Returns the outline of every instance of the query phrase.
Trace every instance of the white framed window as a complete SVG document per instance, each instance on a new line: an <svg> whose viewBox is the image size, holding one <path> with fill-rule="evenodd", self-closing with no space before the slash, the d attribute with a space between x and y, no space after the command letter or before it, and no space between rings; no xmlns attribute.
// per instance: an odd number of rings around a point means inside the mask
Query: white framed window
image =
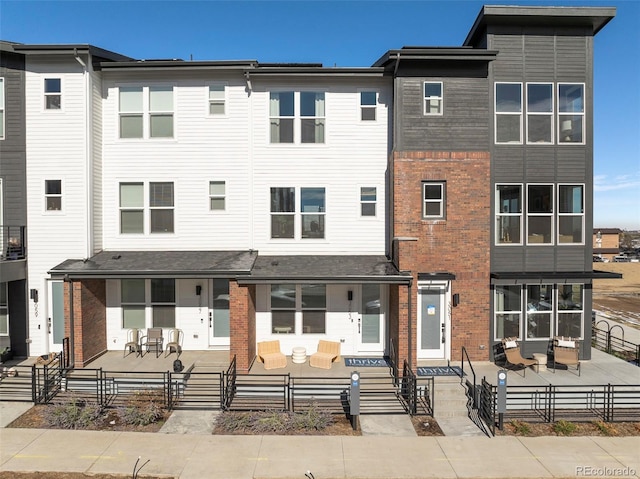
<svg viewBox="0 0 640 479"><path fill-rule="evenodd" d="M291 334L295 335L326 334L326 305L326 284L289 284L272 284L270 294L271 334Z"/></svg>
<svg viewBox="0 0 640 479"><path fill-rule="evenodd" d="M527 245L549 245L553 244L554 232L554 208L553 185L543 184L527 184Z"/></svg>
<svg viewBox="0 0 640 479"><path fill-rule="evenodd" d="M528 83L526 86L527 134L527 144L553 144L553 113L554 109L553 100L553 83Z"/></svg>
<svg viewBox="0 0 640 479"><path fill-rule="evenodd" d="M495 83L495 143L500 144L522 144L522 83L505 83Z"/></svg>
<svg viewBox="0 0 640 479"><path fill-rule="evenodd" d="M522 245L522 222L523 218L522 199L522 185L518 184L497 184L496 187L496 244L501 245Z"/></svg>
<svg viewBox="0 0 640 479"><path fill-rule="evenodd" d="M293 239L295 236L295 215L296 209L295 200L296 196L294 187L272 187L270 190L270 205L271 227L271 239L284 239L282 238Z"/></svg>
<svg viewBox="0 0 640 479"><path fill-rule="evenodd" d="M321 187L303 187L300 189L301 237L302 239L317 238L325 238L325 217L326 213L325 200L325 188Z"/></svg>
<svg viewBox="0 0 640 479"><path fill-rule="evenodd" d="M377 121L377 91L360 91L360 121Z"/></svg>
<svg viewBox="0 0 640 479"><path fill-rule="evenodd" d="M9 321L8 298L8 293L7 291L8 285L5 281L0 284L0 336L9 336Z"/></svg>
<svg viewBox="0 0 640 479"><path fill-rule="evenodd" d="M0 141L5 139L5 86L4 78L0 77Z"/></svg>
<svg viewBox="0 0 640 479"><path fill-rule="evenodd" d="M527 339L532 340L538 339L543 340L549 340L552 336L552 328L553 306L554 302L553 297L553 284L528 284L526 287L526 302L527 306L526 317L526 335Z"/></svg>
<svg viewBox="0 0 640 479"><path fill-rule="evenodd" d="M423 85L424 101L424 115L443 115L443 83L439 82L425 81Z"/></svg>
<svg viewBox="0 0 640 479"><path fill-rule="evenodd" d="M293 187L271 187L270 194L271 239L325 239L326 193L325 187L303 187L298 190ZM296 234L296 223L298 224L299 234Z"/></svg>
<svg viewBox="0 0 640 479"><path fill-rule="evenodd" d="M302 334L326 334L326 284L302 284L298 286L301 292Z"/></svg>
<svg viewBox="0 0 640 479"><path fill-rule="evenodd" d="M175 311L176 307L175 292L175 279L161 278L159 279L151 279L151 300L152 322L153 327L171 328L175 327Z"/></svg>
<svg viewBox="0 0 640 479"><path fill-rule="evenodd" d="M208 90L208 112L210 116L224 116L226 113L226 84L221 83L210 84Z"/></svg>
<svg viewBox="0 0 640 479"><path fill-rule="evenodd" d="M52 179L50 180L45 180L45 210L48 212L58 211L58 212L62 210L62 180L58 179Z"/></svg>
<svg viewBox="0 0 640 479"><path fill-rule="evenodd" d="M583 338L584 300L584 284L557 284L558 291L557 298L557 314L556 331L555 335L560 336L576 338Z"/></svg>
<svg viewBox="0 0 640 479"><path fill-rule="evenodd" d="M377 191L376 187L360 187L360 195L361 217L372 217L376 216Z"/></svg>
<svg viewBox="0 0 640 479"><path fill-rule="evenodd" d="M149 189L150 226L150 233L174 233L174 187L173 182L149 182Z"/></svg>
<svg viewBox="0 0 640 479"><path fill-rule="evenodd" d="M298 92L290 91L270 92L269 118L270 126L270 140L271 144L286 143L315 144L321 144L325 142L325 127L326 123L325 108L325 92L303 91Z"/></svg>
<svg viewBox="0 0 640 479"><path fill-rule="evenodd" d="M271 330L272 334L296 334L296 313L297 297L295 284L271 284L270 300L271 322Z"/></svg>
<svg viewBox="0 0 640 479"><path fill-rule="evenodd" d="M558 83L558 144L585 144L585 109L584 84L578 83Z"/></svg>
<svg viewBox="0 0 640 479"><path fill-rule="evenodd" d="M121 288L122 329L144 329L146 326L146 306L145 279L124 279L120 280Z"/></svg>
<svg viewBox="0 0 640 479"><path fill-rule="evenodd" d="M224 211L226 207L226 188L225 181L209 181L209 207L210 211Z"/></svg>
<svg viewBox="0 0 640 479"><path fill-rule="evenodd" d="M146 138L161 139L169 139L174 138L174 91L173 86L120 86L118 90L119 114L119 139L142 139Z"/></svg>
<svg viewBox="0 0 640 479"><path fill-rule="evenodd" d="M495 317L494 338L498 340L509 337L513 337L521 339L522 309L522 287L519 285L496 285L494 292L494 307Z"/></svg>
<svg viewBox="0 0 640 479"><path fill-rule="evenodd" d="M445 219L445 182L437 182L425 181L422 183L423 213L423 219Z"/></svg>
<svg viewBox="0 0 640 479"><path fill-rule="evenodd" d="M119 183L120 221L120 234L144 234L144 185L141 181L134 183Z"/></svg>
<svg viewBox="0 0 640 479"><path fill-rule="evenodd" d="M561 245L566 244L584 244L584 185L578 184L558 184L558 208L557 229L558 233L557 244Z"/></svg>
<svg viewBox="0 0 640 479"><path fill-rule="evenodd" d="M62 95L62 82L61 78L44 78L44 110L60 110L62 107L61 97Z"/></svg>

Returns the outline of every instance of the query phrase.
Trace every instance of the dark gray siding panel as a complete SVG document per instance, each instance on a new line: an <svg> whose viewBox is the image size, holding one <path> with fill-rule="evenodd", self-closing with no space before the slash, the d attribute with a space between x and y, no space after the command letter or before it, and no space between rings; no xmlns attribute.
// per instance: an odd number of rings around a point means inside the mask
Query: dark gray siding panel
<svg viewBox="0 0 640 479"><path fill-rule="evenodd" d="M490 116L488 107L489 101L487 78L411 77L399 79L399 128L396 149L403 150L460 151L487 151L489 147L488 137ZM444 108L443 115L425 116L423 112L423 81L441 81L443 85Z"/></svg>
<svg viewBox="0 0 640 479"><path fill-rule="evenodd" d="M492 62L491 67L494 78L503 81L521 81L524 75L523 55L524 53L524 41L522 35L510 35L506 36L492 37L491 49L498 50L499 54L496 60Z"/></svg>
<svg viewBox="0 0 640 479"><path fill-rule="evenodd" d="M560 247L556 247L557 271L576 271L576 265L582 265L585 260L585 251L586 247L568 246Z"/></svg>
<svg viewBox="0 0 640 479"><path fill-rule="evenodd" d="M525 173L525 181L528 183L554 183L556 176L556 160L553 151L553 147L526 148Z"/></svg>
<svg viewBox="0 0 640 479"><path fill-rule="evenodd" d="M556 50L557 60L556 64L558 81L569 81L584 82L587 78L589 66L585 59L591 37L558 36L556 39Z"/></svg>
<svg viewBox="0 0 640 479"><path fill-rule="evenodd" d="M584 146L567 146L565 147L559 147L560 152L558 154L559 159L557 165L557 178L559 182L577 181L581 183L592 179L591 163L588 159Z"/></svg>
<svg viewBox="0 0 640 479"><path fill-rule="evenodd" d="M555 66L553 61L549 61L555 57L555 38L547 36L528 36L524 38L524 69L525 77L527 82L534 82L538 81L545 82L549 82L554 75Z"/></svg>
<svg viewBox="0 0 640 479"><path fill-rule="evenodd" d="M494 150L493 159L493 178L495 183L522 183L525 177L524 170L524 153L523 148L511 146L506 146Z"/></svg>
<svg viewBox="0 0 640 479"><path fill-rule="evenodd" d="M536 246L532 247L523 248L525 252L525 271L553 271L555 260L554 248L550 246Z"/></svg>
<svg viewBox="0 0 640 479"><path fill-rule="evenodd" d="M516 246L502 246L498 247L495 247L492 256L493 265L492 270L504 272L521 272L525 271L523 248Z"/></svg>

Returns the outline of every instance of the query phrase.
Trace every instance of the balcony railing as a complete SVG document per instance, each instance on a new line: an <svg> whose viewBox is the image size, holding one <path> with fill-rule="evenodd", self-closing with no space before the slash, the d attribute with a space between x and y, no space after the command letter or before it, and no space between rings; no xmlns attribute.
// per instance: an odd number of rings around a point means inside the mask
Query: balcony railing
<svg viewBox="0 0 640 479"><path fill-rule="evenodd" d="M1 236L0 241L0 260L4 261L21 260L26 258L26 226L0 225Z"/></svg>

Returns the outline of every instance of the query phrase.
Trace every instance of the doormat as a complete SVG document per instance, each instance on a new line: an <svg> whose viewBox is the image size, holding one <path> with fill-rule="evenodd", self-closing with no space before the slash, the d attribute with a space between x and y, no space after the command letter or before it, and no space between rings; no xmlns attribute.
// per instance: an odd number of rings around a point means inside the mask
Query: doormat
<svg viewBox="0 0 640 479"><path fill-rule="evenodd" d="M359 357L357 358L344 358L345 366L350 367L390 367L385 358L373 358Z"/></svg>
<svg viewBox="0 0 640 479"><path fill-rule="evenodd" d="M455 376L462 377L463 373L460 367L456 366L442 366L438 367L417 367L417 376Z"/></svg>

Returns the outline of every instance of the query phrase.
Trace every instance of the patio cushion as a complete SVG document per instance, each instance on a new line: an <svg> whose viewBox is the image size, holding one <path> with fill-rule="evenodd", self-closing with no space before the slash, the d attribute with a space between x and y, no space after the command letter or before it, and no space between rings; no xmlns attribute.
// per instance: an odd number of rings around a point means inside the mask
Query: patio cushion
<svg viewBox="0 0 640 479"><path fill-rule="evenodd" d="M515 348L519 346L515 340L509 341L508 339L506 342L505 340L504 347L507 349Z"/></svg>
<svg viewBox="0 0 640 479"><path fill-rule="evenodd" d="M575 341L560 339L558 339L557 342L557 346L560 347L575 348Z"/></svg>

